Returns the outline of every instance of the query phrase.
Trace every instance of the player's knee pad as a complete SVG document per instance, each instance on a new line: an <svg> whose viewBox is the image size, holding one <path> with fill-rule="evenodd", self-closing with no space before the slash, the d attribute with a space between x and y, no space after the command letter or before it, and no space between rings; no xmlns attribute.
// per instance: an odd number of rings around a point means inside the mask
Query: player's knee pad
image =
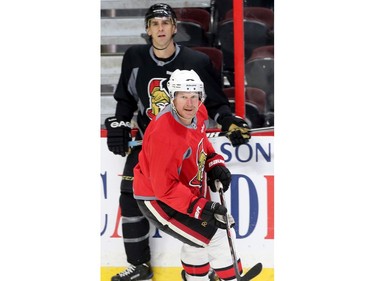
<svg viewBox="0 0 375 281"><path fill-rule="evenodd" d="M208 264L209 261L208 258L207 250L205 248L192 246L185 243L184 243L181 250L181 260L183 264L195 265L199 265L202 266ZM209 269L209 265L207 268L207 273Z"/></svg>
<svg viewBox="0 0 375 281"><path fill-rule="evenodd" d="M186 244L183 244L181 251L181 262L185 272L185 279L183 280L190 281L204 281L208 280L208 274L210 269L210 265L208 260L208 256L205 248L197 247Z"/></svg>
<svg viewBox="0 0 375 281"><path fill-rule="evenodd" d="M222 229L218 229L217 231L211 240L207 248L210 261L212 268L216 269L227 268L233 266L233 259L231 254L231 250L229 244L226 230ZM231 237L236 238L234 229L231 229ZM235 242L233 246L235 247ZM239 256L236 257L239 259ZM236 249L235 250L237 253Z"/></svg>
<svg viewBox="0 0 375 281"><path fill-rule="evenodd" d="M120 196L120 202L121 212L122 216L127 217L138 217L136 216L142 217L143 215L139 208L139 207L136 200L134 199L133 194L134 193L122 192Z"/></svg>

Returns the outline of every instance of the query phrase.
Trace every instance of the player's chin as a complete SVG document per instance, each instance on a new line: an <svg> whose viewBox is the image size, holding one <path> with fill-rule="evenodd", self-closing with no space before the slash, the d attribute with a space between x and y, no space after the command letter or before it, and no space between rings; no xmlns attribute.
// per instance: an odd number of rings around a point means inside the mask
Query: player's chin
<svg viewBox="0 0 375 281"><path fill-rule="evenodd" d="M195 116L197 112L196 110L184 110L184 114L186 118L191 118L195 117Z"/></svg>

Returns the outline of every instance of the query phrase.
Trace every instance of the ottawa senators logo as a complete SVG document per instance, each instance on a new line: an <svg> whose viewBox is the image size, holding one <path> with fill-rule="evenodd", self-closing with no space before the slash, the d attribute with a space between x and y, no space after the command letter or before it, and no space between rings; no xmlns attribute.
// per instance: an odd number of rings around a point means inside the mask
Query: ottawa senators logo
<svg viewBox="0 0 375 281"><path fill-rule="evenodd" d="M203 178L204 174L205 163L207 158L207 154L205 152L203 148L203 138L198 145L197 154L197 163L198 171L196 176L191 180L189 184L192 186L196 186L201 187L202 185Z"/></svg>
<svg viewBox="0 0 375 281"><path fill-rule="evenodd" d="M167 80L164 78L151 79L148 85L148 90L149 102L150 106L146 111L147 116L151 119L152 119L170 103L170 99L167 93L166 89L164 89L162 84L164 80Z"/></svg>

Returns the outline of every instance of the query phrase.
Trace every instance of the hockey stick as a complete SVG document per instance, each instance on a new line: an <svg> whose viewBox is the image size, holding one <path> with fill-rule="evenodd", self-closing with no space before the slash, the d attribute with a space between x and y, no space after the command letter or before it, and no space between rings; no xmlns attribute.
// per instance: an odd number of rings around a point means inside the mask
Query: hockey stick
<svg viewBox="0 0 375 281"><path fill-rule="evenodd" d="M207 132L207 137L211 138L213 137L226 136L224 135L228 132L214 131L212 132ZM262 127L264 128L259 128L251 129L251 132L257 132L270 131L274 129L274 127ZM129 141L128 144L129 147L133 147L142 145L142 140L132 140L134 141Z"/></svg>
<svg viewBox="0 0 375 281"><path fill-rule="evenodd" d="M142 145L142 142L144 141L140 140L132 140L134 141L129 141L128 143L128 147L133 147Z"/></svg>
<svg viewBox="0 0 375 281"><path fill-rule="evenodd" d="M233 240L231 234L229 222L229 213L227 213L226 218L226 228L228 240L232 257L237 281L248 281L252 279L258 275L261 272L262 268L262 263L258 263L249 270L245 275L241 277L239 270L237 260L238 262L237 257L233 243ZM217 178L215 181L215 186L219 193L220 197L221 204L226 208L227 208L222 184Z"/></svg>
<svg viewBox="0 0 375 281"><path fill-rule="evenodd" d="M249 281L254 278L258 275L259 275L262 270L262 263L257 263L257 264L253 266L250 270L246 272L246 274L242 276L240 280L243 281Z"/></svg>
<svg viewBox="0 0 375 281"><path fill-rule="evenodd" d="M234 248L229 222L229 214L227 211L225 222L226 220L226 228L228 240L232 258L235 271L236 279L239 281L241 281L241 277L240 272L238 266L238 261L236 253ZM224 197L223 184L217 179L216 178L215 183L216 190L220 191L219 192L221 204L226 208L227 208L226 203Z"/></svg>

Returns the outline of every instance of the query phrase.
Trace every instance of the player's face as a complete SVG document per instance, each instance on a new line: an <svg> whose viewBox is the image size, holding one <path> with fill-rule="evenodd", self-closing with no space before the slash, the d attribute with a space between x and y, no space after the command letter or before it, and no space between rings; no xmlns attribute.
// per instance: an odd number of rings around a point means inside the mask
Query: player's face
<svg viewBox="0 0 375 281"><path fill-rule="evenodd" d="M192 120L195 116L199 107L200 103L199 94L196 92L175 92L175 97L173 101L178 114L182 117L181 120L185 125L187 125L191 124Z"/></svg>
<svg viewBox="0 0 375 281"><path fill-rule="evenodd" d="M161 48L162 48L168 45L172 39L173 34L176 33L177 29L171 18L164 17L162 18L154 18L150 19L148 23L147 34L152 37L153 43L156 47Z"/></svg>

